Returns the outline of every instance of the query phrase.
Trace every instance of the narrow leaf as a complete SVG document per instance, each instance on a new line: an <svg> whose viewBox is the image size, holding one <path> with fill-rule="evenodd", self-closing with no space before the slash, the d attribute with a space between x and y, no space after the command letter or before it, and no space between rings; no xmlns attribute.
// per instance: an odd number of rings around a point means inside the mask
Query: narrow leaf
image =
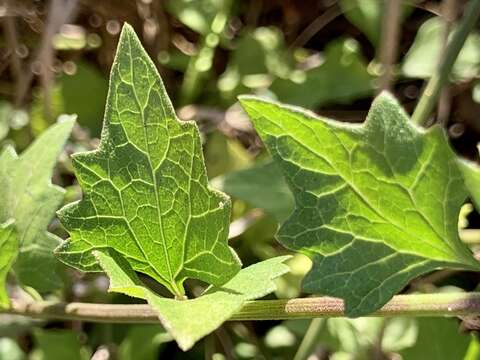
<svg viewBox="0 0 480 360"><path fill-rule="evenodd" d="M131 296L145 299L158 312L160 321L165 328L173 337L184 351L190 349L194 343L217 328L243 306L246 301L262 297L276 290L273 280L287 272L289 268L282 263L287 260L289 256L276 257L253 265L242 270L229 281L220 287L211 287L201 296L197 298L183 301L165 298L159 296L144 286L122 257L108 250L94 252L96 257L111 281L109 291L118 292Z"/></svg>
<svg viewBox="0 0 480 360"><path fill-rule="evenodd" d="M412 125L402 108L390 95L383 93L375 100L364 124L348 124L332 121L298 109L250 97L243 97L240 101L251 118L264 143L280 166L295 197L296 209L279 230L278 240L287 247L310 256L314 262L313 268L304 280L304 291L318 293L344 298L346 305L346 313L350 316L365 315L381 307L414 277L441 267L451 267L478 270L480 266L466 246L460 242L457 229L458 214L467 194L455 157L441 128L437 126L426 131Z"/></svg>
<svg viewBox="0 0 480 360"><path fill-rule="evenodd" d="M49 224L55 212L63 200L64 190L57 186L51 184L51 180L53 169L74 124L74 119L70 118L49 128L30 146L18 157L12 147L7 147L0 155L0 202L2 206L0 210L0 222L4 222L10 219L14 219L18 246L18 256L14 266L15 273L21 283L35 288L40 291L48 291L60 287L61 281L56 272L56 266L57 262L53 256L52 251L61 242L58 237L46 231Z"/></svg>
<svg viewBox="0 0 480 360"><path fill-rule="evenodd" d="M85 271L96 271L100 270L91 250L113 248L124 257L134 270L150 276L165 286L175 295L182 296L184 292L182 284L186 278L196 278L211 284L222 285L240 270L240 261L227 243L231 203L225 194L209 189L198 130L194 122L179 122L157 71L130 25L125 25L122 31L115 60L112 68L101 142L98 150L74 155L73 160L76 175L85 195L81 201L67 205L59 212L59 216L71 237L55 251L63 262Z"/></svg>

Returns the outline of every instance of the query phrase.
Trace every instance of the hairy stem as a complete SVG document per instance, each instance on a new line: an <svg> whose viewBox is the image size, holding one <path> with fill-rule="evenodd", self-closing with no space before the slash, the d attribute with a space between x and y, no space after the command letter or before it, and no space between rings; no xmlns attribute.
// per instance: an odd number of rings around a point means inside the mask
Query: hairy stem
<svg viewBox="0 0 480 360"><path fill-rule="evenodd" d="M149 305L134 305L112 304L36 302L27 304L12 300L11 308L0 310L1 313L21 315L39 319L79 320L94 322L119 323L153 323L158 322L157 314ZM382 317L393 316L455 316L476 315L480 314L480 292L454 293L398 295L379 310L369 315ZM326 297L304 298L273 300L260 300L247 302L241 310L232 316L231 320L239 321L250 320L274 320L308 318L335 317L344 317L344 304L342 299Z"/></svg>
<svg viewBox="0 0 480 360"><path fill-rule="evenodd" d="M412 121L419 125L424 125L434 107L439 95L440 91L447 80L456 59L470 31L474 26L480 14L480 0L471 0L465 9L464 14L461 20L458 28L454 33L448 44L442 60L435 72L428 82L414 111L412 117Z"/></svg>

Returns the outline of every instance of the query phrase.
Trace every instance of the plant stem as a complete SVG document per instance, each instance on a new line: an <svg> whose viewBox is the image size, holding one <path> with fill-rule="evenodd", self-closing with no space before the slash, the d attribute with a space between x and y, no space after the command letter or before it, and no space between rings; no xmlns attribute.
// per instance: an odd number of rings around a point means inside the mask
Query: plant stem
<svg viewBox="0 0 480 360"><path fill-rule="evenodd" d="M382 28L380 46L379 59L382 66L382 73L379 80L379 85L378 92L385 90L391 91L395 75L395 66L397 59L398 46L400 35L400 27L402 15L402 0L386 0L384 3L384 7L382 19Z"/></svg>
<svg viewBox="0 0 480 360"><path fill-rule="evenodd" d="M480 14L480 0L471 0L465 9L464 14L457 29L449 42L442 60L435 72L428 82L416 107L412 116L412 121L420 126L425 124L437 100L441 89L447 80L456 59L470 31L474 26Z"/></svg>
<svg viewBox="0 0 480 360"><path fill-rule="evenodd" d="M118 323L158 323L157 313L148 305L76 303L36 302L27 304L12 300L11 308L0 310L0 313L20 315L40 319L77 320L95 322ZM480 292L473 292L469 293L451 293L400 295L394 296L391 301L369 316L455 316L476 315L480 314ZM343 300L329 297L312 297L280 300L260 300L247 302L242 309L231 317L231 321L260 320L278 320L307 318L344 317L344 305Z"/></svg>
<svg viewBox="0 0 480 360"><path fill-rule="evenodd" d="M324 328L326 320L321 318L316 318L311 321L306 333L295 355L293 360L306 360L311 355L318 340L320 334Z"/></svg>

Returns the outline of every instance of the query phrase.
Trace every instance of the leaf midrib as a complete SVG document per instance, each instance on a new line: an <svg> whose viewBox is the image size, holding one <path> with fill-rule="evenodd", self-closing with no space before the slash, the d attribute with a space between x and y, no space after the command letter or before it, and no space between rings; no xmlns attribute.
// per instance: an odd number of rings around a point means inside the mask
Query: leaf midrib
<svg viewBox="0 0 480 360"><path fill-rule="evenodd" d="M149 166L149 168L153 182L153 187L155 196L158 224L159 229L162 237L162 246L170 278L170 285L175 295L182 295L177 287L173 277L168 250L165 243L165 237L161 212L161 206L157 186L157 178L150 156L150 148L146 128L146 123L144 111L144 106L142 106L138 98L135 87L133 83L134 76L133 63L132 48L131 37L128 35L128 41L130 53L130 73L132 80L131 86L136 101L139 108L142 119L142 126L145 144L145 147L147 151L146 155ZM156 268L152 266L153 270L162 277L163 277ZM147 260L149 255L145 254ZM164 112L164 110L161 106L162 111ZM152 263L149 259L149 263L152 264ZM168 150L169 145L167 147ZM135 233L134 236L136 238Z"/></svg>

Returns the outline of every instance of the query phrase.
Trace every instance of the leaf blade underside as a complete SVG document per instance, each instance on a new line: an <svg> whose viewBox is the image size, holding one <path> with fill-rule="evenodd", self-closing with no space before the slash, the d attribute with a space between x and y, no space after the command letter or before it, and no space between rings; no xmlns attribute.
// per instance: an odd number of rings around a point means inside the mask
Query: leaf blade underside
<svg viewBox="0 0 480 360"><path fill-rule="evenodd" d="M425 131L412 125L400 105L389 95L384 93L375 100L364 124L346 124L323 118L299 109L252 97L242 97L240 101L252 120L265 145L281 168L295 197L296 209L281 227L277 237L284 246L310 256L314 261L314 266L304 281L304 291L318 293L344 298L346 305L346 313L350 316L361 316L377 310L414 277L441 267L453 267L479 270L479 266L468 249L458 238L457 225L459 210L467 195L455 158L441 129L437 127Z"/></svg>
<svg viewBox="0 0 480 360"><path fill-rule="evenodd" d="M70 234L70 239L57 248L56 253L63 262L85 271L100 271L92 251L97 249L112 248L126 258L134 270L150 276L165 286L174 294L180 296L184 293L182 282L190 277L218 285L224 283L240 270L240 261L227 242L231 206L229 198L225 194L209 189L198 130L194 122L179 122L157 71L130 25L125 25L121 34L115 60L111 72L110 85L101 142L98 150L73 156L75 173L84 192L84 197L80 202L69 204L59 212L60 219Z"/></svg>

